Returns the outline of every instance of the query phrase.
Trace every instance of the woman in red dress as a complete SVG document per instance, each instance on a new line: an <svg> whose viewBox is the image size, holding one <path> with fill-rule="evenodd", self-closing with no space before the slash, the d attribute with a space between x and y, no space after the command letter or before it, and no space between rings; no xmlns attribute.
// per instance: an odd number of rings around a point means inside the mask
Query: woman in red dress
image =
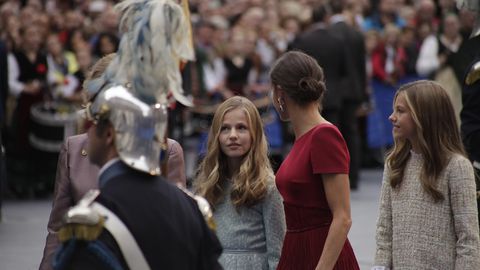
<svg viewBox="0 0 480 270"><path fill-rule="evenodd" d="M280 260L277 269L316 270L346 269L351 270L360 269L347 236L351 224L349 190L349 154L344 140L337 127L325 120L320 113L322 98L326 90L323 71L316 61L304 53L292 51L286 53L276 61L270 73L270 77L273 87L273 102L282 120L291 122L296 138L294 145L278 171L276 177L276 184L283 198L287 229Z"/></svg>

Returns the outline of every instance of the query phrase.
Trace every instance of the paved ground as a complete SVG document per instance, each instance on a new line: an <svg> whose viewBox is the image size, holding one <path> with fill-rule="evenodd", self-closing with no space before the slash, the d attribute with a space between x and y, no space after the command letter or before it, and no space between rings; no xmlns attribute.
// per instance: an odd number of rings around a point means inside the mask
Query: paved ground
<svg viewBox="0 0 480 270"><path fill-rule="evenodd" d="M45 241L46 231L46 226L51 205L50 200L44 200L40 201L10 201L4 202L3 209L3 219L0 225L0 269L5 270L29 270L38 269L42 254Z"/></svg>
<svg viewBox="0 0 480 270"><path fill-rule="evenodd" d="M375 235L376 223L378 212L378 205L381 187L382 174L382 170L363 170L361 173L359 190L351 193L351 207L353 224L349 234L349 238L362 270L369 270L373 264L373 260L375 251Z"/></svg>
<svg viewBox="0 0 480 270"><path fill-rule="evenodd" d="M3 220L0 224L0 270L7 270L14 269L29 270L37 269L42 255L46 232L46 225L51 205L49 198L44 200L12 201L4 202L3 211ZM374 233L378 209L378 202L381 178L381 170L364 170L361 174L361 179L359 191L352 192L351 197L353 225L349 235L349 237L362 269L369 269L372 263L375 247Z"/></svg>

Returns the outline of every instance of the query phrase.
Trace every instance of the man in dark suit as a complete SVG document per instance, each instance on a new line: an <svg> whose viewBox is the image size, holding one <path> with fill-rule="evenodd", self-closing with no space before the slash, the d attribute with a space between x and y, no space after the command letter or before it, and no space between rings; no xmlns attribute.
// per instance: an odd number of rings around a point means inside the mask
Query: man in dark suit
<svg viewBox="0 0 480 270"><path fill-rule="evenodd" d="M360 157L360 143L356 113L361 103L367 100L366 89L365 47L362 34L348 25L340 14L342 10L341 3L340 6L335 6L335 13L332 19L332 26L327 26L329 6L321 5L315 8L312 15L313 25L291 43L290 48L300 50L316 59L325 72L327 91L322 113L325 118L339 128L345 138L351 156L350 173L350 185L351 189L357 189L358 185Z"/></svg>
<svg viewBox="0 0 480 270"><path fill-rule="evenodd" d="M322 115L333 124L338 125L340 120L340 115L342 100L343 82L346 78L347 73L345 49L341 39L334 35L327 27L327 6L321 5L313 9L312 20L313 24L303 33L298 36L289 46L289 50L299 50L315 58L324 71L325 75L327 90L322 109Z"/></svg>
<svg viewBox="0 0 480 270"><path fill-rule="evenodd" d="M360 161L360 141L357 112L362 103L368 102L366 64L366 53L364 37L362 33L356 29L347 20L343 14L345 6L344 1L332 1L330 4L333 16L329 19L331 32L341 40L344 45L346 58L348 62L346 66L347 75L344 83L342 100L339 123L339 128L346 141L350 155L350 188L357 189L358 185Z"/></svg>

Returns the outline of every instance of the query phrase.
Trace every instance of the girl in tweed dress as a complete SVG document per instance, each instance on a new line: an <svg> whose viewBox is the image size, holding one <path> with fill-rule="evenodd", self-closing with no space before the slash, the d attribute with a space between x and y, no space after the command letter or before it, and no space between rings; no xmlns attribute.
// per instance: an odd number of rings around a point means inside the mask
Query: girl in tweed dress
<svg viewBox="0 0 480 270"><path fill-rule="evenodd" d="M377 244L374 269L463 269L479 270L480 266L479 234L476 203L474 175L471 163L465 156L452 104L446 91L437 83L430 81L417 81L400 87L395 96L393 112L389 118L393 125L394 147L391 153L387 156L380 202L380 211L377 224L376 239Z"/></svg>
<svg viewBox="0 0 480 270"><path fill-rule="evenodd" d="M275 186L274 177L267 154L267 142L264 134L262 122L258 111L253 103L244 97L236 96L227 100L220 105L214 115L208 139L208 151L200 166L197 179L194 184L197 193L206 198L214 209L214 217L217 227L217 235L224 249L219 261L226 270L273 270L277 267L285 231L285 221L282 200Z"/></svg>

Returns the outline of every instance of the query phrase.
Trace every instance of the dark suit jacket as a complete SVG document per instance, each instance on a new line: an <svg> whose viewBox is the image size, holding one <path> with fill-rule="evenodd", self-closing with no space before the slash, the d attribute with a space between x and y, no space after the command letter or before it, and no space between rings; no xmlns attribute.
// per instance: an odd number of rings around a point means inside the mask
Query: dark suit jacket
<svg viewBox="0 0 480 270"><path fill-rule="evenodd" d="M76 204L85 194L89 189L98 188L98 177L99 167L89 162L86 150L87 148L88 138L86 134L82 134L69 137L63 145L59 156L52 209L48 225L48 233L44 250L44 254L40 266L40 270L52 269L51 264L53 254L58 244L56 233L62 224L62 218L67 209ZM183 151L180 145L174 140L168 139L168 151L169 155L168 164L168 178L171 182L180 184L185 187L186 183L185 169Z"/></svg>
<svg viewBox="0 0 480 270"><path fill-rule="evenodd" d="M152 176L135 170L127 166L121 161L117 161L107 168L100 177L100 194L97 201L116 214L131 232L149 265L151 269L199 270L203 269L208 270L221 269L218 263L218 258L223 250L213 231L209 229L197 205L196 201L177 188L160 177ZM89 253L82 245L74 253L75 255L71 263L73 269L102 269L106 266ZM99 240L108 247L124 266L128 269L118 246L111 235L104 230L100 236Z"/></svg>
<svg viewBox="0 0 480 270"><path fill-rule="evenodd" d="M324 110L336 110L340 109L342 98L342 82L346 77L345 54L344 45L340 39L334 35L330 31L318 24L314 24L311 28L295 39L289 46L289 50L299 50L311 56L316 59L320 66L323 68L326 82L327 92L324 99L323 106Z"/></svg>
<svg viewBox="0 0 480 270"><path fill-rule="evenodd" d="M331 32L340 39L341 39L346 46L344 46L346 58L346 63L347 77L343 93L343 98L349 100L359 102L368 101L367 93L366 92L367 86L366 63L366 52L363 34L345 22L341 21L332 24L330 27Z"/></svg>

